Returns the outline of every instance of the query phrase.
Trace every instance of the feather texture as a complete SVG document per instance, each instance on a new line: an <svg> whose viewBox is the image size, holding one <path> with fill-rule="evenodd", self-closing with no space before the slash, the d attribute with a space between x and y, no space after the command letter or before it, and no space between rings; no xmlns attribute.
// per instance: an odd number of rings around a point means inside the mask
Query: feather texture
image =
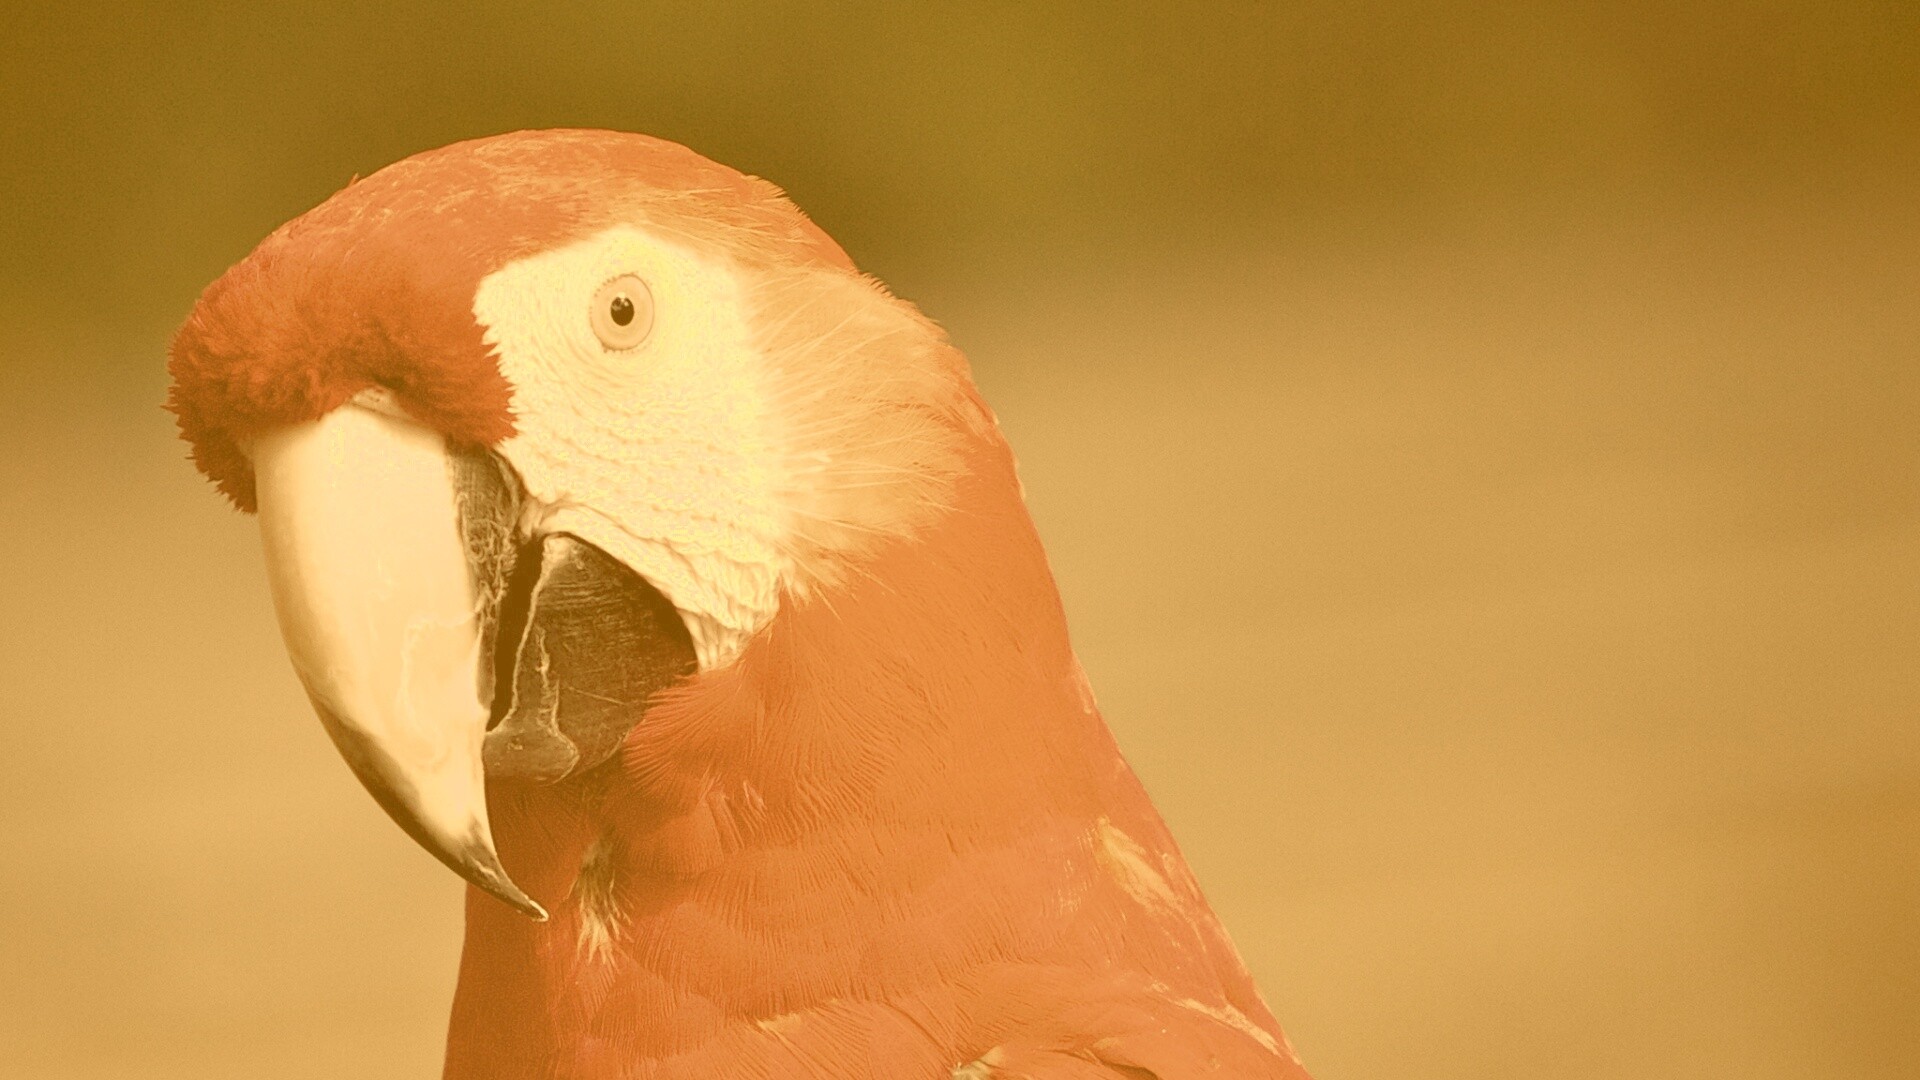
<svg viewBox="0 0 1920 1080"><path fill-rule="evenodd" d="M498 788L493 813L508 868L538 899L555 901L553 924L530 924L486 897L475 896L450 1042L449 1077L819 1077L824 1078L1305 1076L1164 827L1086 695L1048 567L1016 489L1011 456L992 429L966 429L952 508L913 536L881 545L859 575L808 597L792 596L736 662L663 694L627 742L620 774L589 799L558 789ZM628 921L607 958L583 958L572 943L581 913L566 897L587 846L612 836L615 890Z"/></svg>
<svg viewBox="0 0 1920 1080"><path fill-rule="evenodd" d="M409 159L356 183L274 234L207 290L173 343L171 406L202 470L243 510L254 502L246 440L270 426L317 418L373 386L457 444L510 448L572 422L515 412L554 398L510 381L544 378L508 332L480 321L475 290L513 287L501 270L620 229L709 256L737 282L755 365L738 385L765 388L744 429L765 445L766 492L736 483L737 506L769 504L774 525L731 534L769 538L772 604L748 604L698 675L657 695L609 765L554 786L490 779L489 819L507 870L554 917L538 924L473 891L445 1066L448 1080L760 1080L1128 1080L1306 1076L1101 717L1071 647L1056 587L1021 495L1011 453L958 352L919 312L864 275L775 188L662 141L606 132L532 132L456 145ZM585 442L577 433L541 450L557 477ZM607 412L640 432L644 401Z"/></svg>

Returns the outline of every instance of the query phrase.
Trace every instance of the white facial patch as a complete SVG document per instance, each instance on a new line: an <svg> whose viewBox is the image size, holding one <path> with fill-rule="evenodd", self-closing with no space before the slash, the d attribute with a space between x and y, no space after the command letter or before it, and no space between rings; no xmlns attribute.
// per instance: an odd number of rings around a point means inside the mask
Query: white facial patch
<svg viewBox="0 0 1920 1080"><path fill-rule="evenodd" d="M475 294L474 311L513 390L518 434L498 447L526 484L542 532L570 532L620 559L670 598L691 634L702 670L729 663L776 610L785 565L775 491L778 451L769 444L765 375L752 343L740 283L728 265L632 226L619 226L570 245L523 258L485 277ZM612 351L596 336L591 316L597 291L627 273L641 278L652 294L654 323L642 344Z"/></svg>

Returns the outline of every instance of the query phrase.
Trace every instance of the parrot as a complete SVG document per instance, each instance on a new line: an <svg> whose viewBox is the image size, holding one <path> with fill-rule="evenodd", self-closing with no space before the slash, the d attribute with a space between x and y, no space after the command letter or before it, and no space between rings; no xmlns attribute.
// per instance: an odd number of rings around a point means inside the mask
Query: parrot
<svg viewBox="0 0 1920 1080"><path fill-rule="evenodd" d="M1307 1074L1096 705L1005 437L946 332L867 274L778 188L663 138L562 128L492 135L419 153L360 178L279 228L202 291L169 346L167 404L196 468L259 528L266 582L292 670L326 733L359 782L410 837L470 884L443 1061L446 1080L1188 1080L1201 1077L1306 1079Z"/></svg>

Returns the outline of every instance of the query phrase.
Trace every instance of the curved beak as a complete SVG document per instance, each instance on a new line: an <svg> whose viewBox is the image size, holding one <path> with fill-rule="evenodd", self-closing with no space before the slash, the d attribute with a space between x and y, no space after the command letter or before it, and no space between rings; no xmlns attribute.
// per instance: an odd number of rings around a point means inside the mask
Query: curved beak
<svg viewBox="0 0 1920 1080"><path fill-rule="evenodd" d="M464 878L533 918L545 919L545 911L512 882L501 864L488 822L482 749L489 718L490 669L483 645L482 603L469 568L451 459L440 435L391 413L349 404L314 422L278 429L258 437L251 449L267 572L278 619L294 668L333 742L370 793L406 832Z"/></svg>

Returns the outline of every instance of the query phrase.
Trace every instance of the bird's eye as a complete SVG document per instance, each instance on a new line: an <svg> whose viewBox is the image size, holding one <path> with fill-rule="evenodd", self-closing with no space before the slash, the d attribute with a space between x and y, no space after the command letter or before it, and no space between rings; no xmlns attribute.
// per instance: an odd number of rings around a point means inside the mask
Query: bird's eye
<svg viewBox="0 0 1920 1080"><path fill-rule="evenodd" d="M654 323L654 309L651 294L645 283L637 276L629 274L617 277L602 285L595 295L589 312L590 322L597 338L609 351L623 351L635 348L647 339Z"/></svg>

